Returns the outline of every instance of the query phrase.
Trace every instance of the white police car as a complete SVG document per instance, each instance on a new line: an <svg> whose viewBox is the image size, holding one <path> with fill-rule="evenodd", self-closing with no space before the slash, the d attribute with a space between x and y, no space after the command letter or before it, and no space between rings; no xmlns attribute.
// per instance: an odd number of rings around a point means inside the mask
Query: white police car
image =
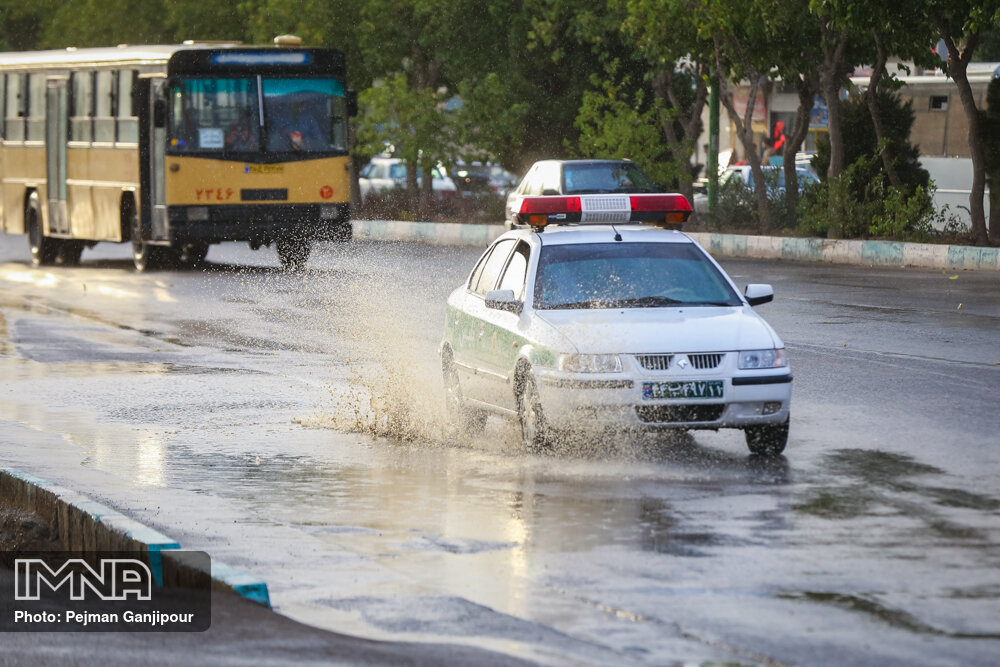
<svg viewBox="0 0 1000 667"><path fill-rule="evenodd" d="M751 307L773 300L770 285L748 284L743 295L714 259L678 228L690 213L690 204L679 194L525 196L519 205L519 222L530 226L505 233L485 251L465 283L448 298L445 332L440 350L450 417L466 430L482 429L489 412L518 419L525 446L535 451L552 445L561 431L587 426L616 426L649 430L742 428L753 454L780 454L787 443L792 378L781 338Z"/></svg>

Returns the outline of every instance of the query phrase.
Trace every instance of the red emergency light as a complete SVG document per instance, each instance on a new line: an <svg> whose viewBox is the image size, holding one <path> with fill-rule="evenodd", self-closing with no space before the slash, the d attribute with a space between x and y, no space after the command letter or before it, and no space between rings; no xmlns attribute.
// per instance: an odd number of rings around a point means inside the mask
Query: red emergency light
<svg viewBox="0 0 1000 667"><path fill-rule="evenodd" d="M641 222L668 228L680 229L691 213L691 205L682 194L589 194L573 196L531 196L523 197L517 212L518 221L540 230L549 224L607 224Z"/></svg>

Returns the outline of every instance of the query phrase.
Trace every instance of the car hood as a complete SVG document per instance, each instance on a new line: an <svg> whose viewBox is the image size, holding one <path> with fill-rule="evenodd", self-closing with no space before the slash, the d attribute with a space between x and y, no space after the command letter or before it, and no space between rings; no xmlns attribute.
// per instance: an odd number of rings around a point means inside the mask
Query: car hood
<svg viewBox="0 0 1000 667"><path fill-rule="evenodd" d="M581 353L657 353L729 351L781 347L783 343L768 324L749 307L726 307L553 310L536 311L536 315L555 329Z"/></svg>

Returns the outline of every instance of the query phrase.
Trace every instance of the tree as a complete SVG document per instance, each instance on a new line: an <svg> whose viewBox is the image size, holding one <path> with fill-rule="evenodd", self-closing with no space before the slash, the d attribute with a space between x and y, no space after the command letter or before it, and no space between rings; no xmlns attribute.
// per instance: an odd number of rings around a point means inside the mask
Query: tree
<svg viewBox="0 0 1000 667"><path fill-rule="evenodd" d="M693 193L691 159L697 148L696 144L701 128L701 118L708 96L708 83L714 58L713 42L699 33L696 15L683 0L618 0L628 12L621 28L632 40L645 62L645 76L652 91L660 133L668 148L667 154L658 161L663 166L651 166L651 172L663 171L663 177L674 175L680 192L691 200ZM671 39L663 38L668 33Z"/></svg>
<svg viewBox="0 0 1000 667"><path fill-rule="evenodd" d="M124 43L135 44L149 44L170 43L174 40L165 20L166 13L163 0L70 0L58 7L44 27L38 46L51 48L113 46Z"/></svg>
<svg viewBox="0 0 1000 667"><path fill-rule="evenodd" d="M768 193L762 169L762 157L754 137L752 119L757 97L761 92L762 84L767 84L775 60L773 51L767 48L770 28L765 6L759 2L743 0L706 0L702 6L705 11L699 20L703 35L710 35L713 43L716 67L720 83L720 99L735 126L752 174L759 230L768 233L772 223ZM742 115L737 112L730 80L748 81L749 89L745 110Z"/></svg>
<svg viewBox="0 0 1000 667"><path fill-rule="evenodd" d="M985 217L984 200L986 179L985 172L986 158L980 120L980 115L968 77L967 69L979 43L980 31L995 24L1000 16L1000 0L928 0L926 6L948 49L949 59L945 66L948 73L956 84L969 126L968 138L973 167L973 178L970 197L970 210L973 236L977 244L985 245L991 240L1000 242L1000 229L990 228L988 234Z"/></svg>
<svg viewBox="0 0 1000 667"><path fill-rule="evenodd" d="M986 174L990 190L990 211L989 228L991 232L1000 228L1000 78L993 78L990 83L987 90L987 109L982 115L982 123L981 127L984 141L984 153Z"/></svg>
<svg viewBox="0 0 1000 667"><path fill-rule="evenodd" d="M844 124L843 151L845 161L850 165L868 158L865 163L875 165L881 169L864 172L858 179L859 184L866 184L875 179L884 181L883 185L890 184L911 194L919 187L926 189L929 183L929 174L920 164L918 147L910 143L909 137L915 118L911 101L904 102L894 93L883 90L878 94L876 114L870 113L868 94L851 96L842 106L842 115ZM813 165L819 172L826 171L831 157L831 147L828 139L820 139ZM898 182L894 183L879 154L887 151L893 153L893 172ZM879 138L872 115L882 119L884 134ZM865 196L865 189L860 187L851 194L860 202Z"/></svg>
<svg viewBox="0 0 1000 667"><path fill-rule="evenodd" d="M41 35L45 27L46 19L56 12L61 3L55 0L43 0L30 3L26 3L21 0L1 0L0 5L0 50L7 51L18 51L34 49L38 47Z"/></svg>

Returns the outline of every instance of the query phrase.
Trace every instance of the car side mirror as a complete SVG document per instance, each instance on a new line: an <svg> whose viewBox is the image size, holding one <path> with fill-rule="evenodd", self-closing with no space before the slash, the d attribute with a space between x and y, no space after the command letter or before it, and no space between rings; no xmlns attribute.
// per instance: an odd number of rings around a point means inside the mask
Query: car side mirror
<svg viewBox="0 0 1000 667"><path fill-rule="evenodd" d="M774 299L774 294L772 286L768 284L747 284L744 295L750 306L755 306L770 302Z"/></svg>
<svg viewBox="0 0 1000 667"><path fill-rule="evenodd" d="M507 290L491 290L486 292L485 299L486 308L508 311L516 314L520 314L523 308L523 302L516 299L513 290L505 289Z"/></svg>

